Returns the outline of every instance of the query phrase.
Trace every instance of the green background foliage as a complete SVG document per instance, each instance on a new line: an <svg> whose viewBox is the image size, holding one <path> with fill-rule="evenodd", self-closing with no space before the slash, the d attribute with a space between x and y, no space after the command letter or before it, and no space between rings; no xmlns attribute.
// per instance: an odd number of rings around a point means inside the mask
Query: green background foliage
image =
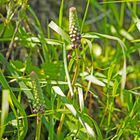
<svg viewBox="0 0 140 140"><path fill-rule="evenodd" d="M134 0L111 1L103 0L60 0L56 1L50 0L36 0L32 1L22 0L0 0L0 117L0 139L5 140L70 140L74 139L85 140L138 140L140 137L140 95L140 40L140 18L140 0ZM81 35L81 43L79 47L75 49L71 48L71 39L69 36L69 7L76 6ZM37 106L43 106L43 111L34 112L34 107L37 107L36 103L41 103ZM29 76L32 72L36 74L35 83L33 85L33 79ZM66 58L70 55L71 59Z"/></svg>

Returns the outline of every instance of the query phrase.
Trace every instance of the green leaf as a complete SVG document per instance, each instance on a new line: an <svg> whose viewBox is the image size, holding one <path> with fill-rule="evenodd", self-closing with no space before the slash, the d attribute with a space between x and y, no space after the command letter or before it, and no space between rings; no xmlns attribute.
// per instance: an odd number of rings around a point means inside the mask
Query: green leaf
<svg viewBox="0 0 140 140"><path fill-rule="evenodd" d="M11 23L7 24L7 26L4 25L4 23L1 23L0 26L0 35L3 34L1 39L3 39L7 38L12 37L13 33L14 33L14 29Z"/></svg>
<svg viewBox="0 0 140 140"><path fill-rule="evenodd" d="M69 74L67 63L66 51L66 47L64 43L63 46L63 56L64 66L66 77L68 82L68 86L71 94L72 97L74 94L72 86L71 81Z"/></svg>
<svg viewBox="0 0 140 140"><path fill-rule="evenodd" d="M0 139L1 139L4 132L6 122L8 114L9 108L9 101L8 100L9 96L10 92L9 94L10 91L6 89L4 91L3 89L2 96L2 104L1 117L1 121L0 134Z"/></svg>
<svg viewBox="0 0 140 140"><path fill-rule="evenodd" d="M95 76L91 75L89 75L85 77L85 79L93 83L94 84L104 87L105 87L105 85L102 81L98 80Z"/></svg>
<svg viewBox="0 0 140 140"><path fill-rule="evenodd" d="M63 80L61 81L65 80L65 73L64 69L63 64L62 62L59 62L55 63L43 63L41 66L44 71L46 76L51 80L58 80L56 81L61 80Z"/></svg>
<svg viewBox="0 0 140 140"><path fill-rule="evenodd" d="M70 38L68 34L64 32L65 31L61 29L57 24L52 21L51 21L48 26L56 32L64 39L69 43L70 43Z"/></svg>
<svg viewBox="0 0 140 140"><path fill-rule="evenodd" d="M17 71L24 72L25 70L24 64L20 61L18 60L14 60L16 61L10 61L12 65Z"/></svg>
<svg viewBox="0 0 140 140"><path fill-rule="evenodd" d="M123 29L122 29L119 31L122 36L131 41L134 40L133 36L125 30Z"/></svg>
<svg viewBox="0 0 140 140"><path fill-rule="evenodd" d="M115 66L115 64L112 64L109 69L108 72L108 77L107 75L108 80L108 84L110 84L110 83L112 76Z"/></svg>
<svg viewBox="0 0 140 140"><path fill-rule="evenodd" d="M90 33L83 33L81 36L84 38L94 38L92 39L100 38L100 37L94 34Z"/></svg>
<svg viewBox="0 0 140 140"><path fill-rule="evenodd" d="M81 111L85 110L84 109L84 104L83 91L81 87L78 87L78 91L79 101Z"/></svg>
<svg viewBox="0 0 140 140"><path fill-rule="evenodd" d="M34 46L36 42L37 43L41 43L40 39L39 38L34 36L33 37L29 37L31 36L24 38L19 36L15 38L16 41L20 41L25 44L25 43L29 44L27 43L32 43L33 45L31 46ZM63 42L62 42L58 40L45 38L46 43L50 45L58 45L56 46L61 45L62 45ZM10 40L10 39L9 37L9 40L8 39L4 41L8 41ZM1 41L1 40L0 39L0 41ZM27 46L26 45L26 47L27 47Z"/></svg>

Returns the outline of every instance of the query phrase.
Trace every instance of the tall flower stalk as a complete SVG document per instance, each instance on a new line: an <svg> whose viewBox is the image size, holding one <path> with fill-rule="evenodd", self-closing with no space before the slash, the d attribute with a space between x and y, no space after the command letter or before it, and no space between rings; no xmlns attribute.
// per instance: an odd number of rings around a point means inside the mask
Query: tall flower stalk
<svg viewBox="0 0 140 140"><path fill-rule="evenodd" d="M79 62L80 54L80 50L81 40L80 27L78 18L77 13L77 11L75 7L71 7L69 10L69 33L71 40L71 45L72 51L69 53L71 53L71 59L74 56L75 61L74 65L75 69L72 82L72 86L74 87L79 71L79 67L80 61ZM69 55L70 57L70 54L68 54ZM73 52L73 56L72 55Z"/></svg>
<svg viewBox="0 0 140 140"><path fill-rule="evenodd" d="M74 87L75 83L76 82L79 71L79 59L80 53L79 49L80 51L81 38L80 29L77 13L77 11L75 7L71 7L69 10L69 33L71 40L71 50L68 54L68 58L69 60L71 59L75 59L76 60L74 64L75 69L73 70L75 70L72 81L72 87ZM59 125L57 129L57 133L58 139L60 138L61 134L61 132L63 125L65 117L65 114L62 114L61 117ZM70 92L70 89L67 95L70 98L72 96ZM74 58L73 57L74 55Z"/></svg>
<svg viewBox="0 0 140 140"><path fill-rule="evenodd" d="M42 116L45 111L45 101L41 87L39 81L38 76L33 70L30 74L31 81L32 83L32 87L34 100L32 101L33 107L33 112L37 114L36 129L36 135L35 140L40 140L41 130L42 120Z"/></svg>

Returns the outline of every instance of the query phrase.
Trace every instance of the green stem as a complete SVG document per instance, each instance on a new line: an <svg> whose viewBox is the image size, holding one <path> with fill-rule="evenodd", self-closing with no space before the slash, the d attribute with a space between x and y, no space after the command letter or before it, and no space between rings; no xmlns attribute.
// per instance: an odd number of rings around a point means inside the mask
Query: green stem
<svg viewBox="0 0 140 140"><path fill-rule="evenodd" d="M120 19L120 23L119 21L120 25L119 23L121 29L122 25L123 27L124 19L125 7L125 3L122 3L121 6Z"/></svg>
<svg viewBox="0 0 140 140"><path fill-rule="evenodd" d="M59 14L59 25L61 28L62 24L63 13L64 5L64 0L61 1L61 2Z"/></svg>
<svg viewBox="0 0 140 140"><path fill-rule="evenodd" d="M65 114L62 114L61 116L59 125L57 129L57 136L59 140L61 135L62 130L61 132L64 122L65 116ZM64 108L65 110L65 107Z"/></svg>
<svg viewBox="0 0 140 140"><path fill-rule="evenodd" d="M36 136L35 140L40 140L41 128L42 120L41 122L42 116L42 114L38 113L37 114L37 119L36 132Z"/></svg>
<svg viewBox="0 0 140 140"><path fill-rule="evenodd" d="M74 87L76 81L79 73L79 61L78 57L79 51L77 48L76 53L76 64L75 68L76 66L75 71L72 81L72 84L71 84L69 75L67 67L66 54L65 45L63 45L63 50L64 62L65 70L68 81L69 89L70 89L67 95L67 97L71 97L71 91L73 94L74 95L72 87ZM61 117L59 125L57 129L57 135L59 139L61 134L62 130L61 132L64 123L65 115L66 114L62 114ZM65 107L64 108L65 110Z"/></svg>
<svg viewBox="0 0 140 140"><path fill-rule="evenodd" d="M7 61L11 53L13 48L14 40L18 31L18 29L20 25L21 20L20 20L16 22L16 27L13 34L11 41L9 45L8 51L7 51L6 55Z"/></svg>
<svg viewBox="0 0 140 140"><path fill-rule="evenodd" d="M80 59L78 58L80 53L79 50L79 48L77 48L76 51L76 62L75 71L72 82L72 86L74 86L78 76L79 72L79 67L80 63L79 65L80 60L79 62Z"/></svg>
<svg viewBox="0 0 140 140"><path fill-rule="evenodd" d="M90 0L88 0L85 12L81 26L81 33L82 33L84 25L87 15L87 13L89 8Z"/></svg>
<svg viewBox="0 0 140 140"><path fill-rule="evenodd" d="M89 81L88 84L85 95L85 101L88 95L88 93L90 89L91 85L91 81ZM93 65L91 69L91 74L89 75L93 75ZM92 62L93 62L93 61L92 60Z"/></svg>
<svg viewBox="0 0 140 140"><path fill-rule="evenodd" d="M70 78L67 65L66 55L66 51L65 44L63 44L63 54L64 66L66 75L68 82L69 89L71 94L72 97L74 94L72 87Z"/></svg>
<svg viewBox="0 0 140 140"><path fill-rule="evenodd" d="M70 93L72 97L74 95L72 87L70 78L67 66L66 52L65 44L63 44L63 58L65 71L68 82L69 91L68 95ZM59 140L60 136L63 125L65 117L65 114L62 114L61 116L59 125L57 129L57 134ZM65 110L65 107L64 108Z"/></svg>

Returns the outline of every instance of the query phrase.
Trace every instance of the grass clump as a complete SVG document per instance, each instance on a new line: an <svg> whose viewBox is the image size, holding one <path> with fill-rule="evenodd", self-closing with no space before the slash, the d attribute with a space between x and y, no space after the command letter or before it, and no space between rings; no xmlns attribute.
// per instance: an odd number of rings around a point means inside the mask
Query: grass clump
<svg viewBox="0 0 140 140"><path fill-rule="evenodd" d="M0 124L0 139L17 140L47 140L69 140L73 139L88 140L110 140L118 140L122 139L135 140L139 139L140 135L139 127L140 123L139 118L140 99L139 94L140 89L139 58L140 54L139 39L139 1L105 1L103 2L87 0L89 1L71 1L67 3L63 0L55 3L52 1L48 1L48 7L52 5L60 8L59 13L56 8L47 9L52 17L42 15L43 11L41 11L39 17L35 13L41 9L32 8L30 1L22 0L20 1L0 1L0 12L0 84L1 96L0 113L1 117ZM44 21L44 16L47 23L45 28L40 21ZM40 1L37 5L46 5L45 1Z"/></svg>

